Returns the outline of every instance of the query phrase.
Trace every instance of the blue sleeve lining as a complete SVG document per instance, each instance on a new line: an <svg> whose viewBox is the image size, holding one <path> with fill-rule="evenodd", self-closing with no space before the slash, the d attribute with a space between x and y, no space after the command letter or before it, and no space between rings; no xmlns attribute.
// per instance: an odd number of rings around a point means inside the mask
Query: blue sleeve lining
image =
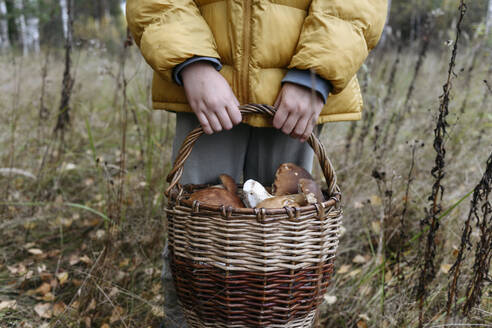
<svg viewBox="0 0 492 328"><path fill-rule="evenodd" d="M310 70L290 69L283 79L282 84L287 82L297 84L306 87L310 89L314 89L317 93L321 95L325 103L326 103L328 96L332 89L331 83L323 78L316 74L315 73L314 79L312 79Z"/></svg>
<svg viewBox="0 0 492 328"><path fill-rule="evenodd" d="M217 71L221 70L223 66L220 61L219 59L211 57L195 56L174 67L173 72L173 78L176 83L181 86L183 85L181 74L182 70L191 64L200 61L204 61L208 62L214 66Z"/></svg>

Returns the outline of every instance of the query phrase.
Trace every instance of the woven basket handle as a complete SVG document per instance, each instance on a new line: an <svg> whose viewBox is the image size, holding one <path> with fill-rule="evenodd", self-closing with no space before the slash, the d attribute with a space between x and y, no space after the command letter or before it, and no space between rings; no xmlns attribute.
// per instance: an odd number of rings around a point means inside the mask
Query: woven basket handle
<svg viewBox="0 0 492 328"><path fill-rule="evenodd" d="M204 133L201 126L188 133L190 134L185 139L173 164L173 168L167 177L167 182L170 184L165 193L168 197L171 190L178 184L183 172L185 162L191 153L193 147L198 138ZM314 151L318 159L331 194L338 191L337 180L336 174L331 163L326 154L324 146L322 144L314 133L312 133L307 141ZM249 104L248 105L240 106L239 108L242 114L262 114L274 117L276 110L275 108L267 105Z"/></svg>

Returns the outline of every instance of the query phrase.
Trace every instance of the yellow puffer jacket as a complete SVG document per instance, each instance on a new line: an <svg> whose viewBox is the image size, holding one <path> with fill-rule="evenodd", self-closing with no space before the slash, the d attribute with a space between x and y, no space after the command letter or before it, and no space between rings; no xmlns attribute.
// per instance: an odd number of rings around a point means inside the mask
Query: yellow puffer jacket
<svg viewBox="0 0 492 328"><path fill-rule="evenodd" d="M303 70L312 69L323 78L331 82L333 89L319 118L319 123L360 119L362 107L362 98L356 74L372 48L377 44L385 22L388 0L127 0L127 18L129 27L144 57L155 72L153 84L153 104L155 109L165 109L175 111L191 111L182 88L173 81L172 74L173 68L191 57L202 56L218 58L224 66L220 72L227 80L241 103L273 104L281 88L281 81L290 67ZM255 126L268 126L268 120L260 116L251 116L245 119L248 124Z"/></svg>

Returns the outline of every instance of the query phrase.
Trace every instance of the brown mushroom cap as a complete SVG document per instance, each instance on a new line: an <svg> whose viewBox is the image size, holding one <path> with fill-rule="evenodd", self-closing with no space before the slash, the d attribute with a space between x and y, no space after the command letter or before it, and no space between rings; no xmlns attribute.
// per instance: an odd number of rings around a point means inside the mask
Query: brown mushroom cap
<svg viewBox="0 0 492 328"><path fill-rule="evenodd" d="M235 208L245 208L244 204L238 196L238 195L229 191L225 189L214 187L210 187L208 188L202 189L195 192L188 198L193 201L196 200L204 204L220 206L221 205L227 206L231 206Z"/></svg>
<svg viewBox="0 0 492 328"><path fill-rule="evenodd" d="M221 182L225 188L227 190L231 192L232 193L236 193L237 191L237 185L234 179L230 176L226 174L223 174L219 176Z"/></svg>
<svg viewBox="0 0 492 328"><path fill-rule="evenodd" d="M294 207L301 207L307 204L304 194L295 194L291 195L277 196L269 198L259 203L255 208L273 208Z"/></svg>
<svg viewBox="0 0 492 328"><path fill-rule="evenodd" d="M300 179L313 179L310 173L304 169L292 163L285 163L280 165L276 172L275 179L273 186L273 194L276 196L289 195L298 193L298 184Z"/></svg>
<svg viewBox="0 0 492 328"><path fill-rule="evenodd" d="M322 193L321 189L317 183L314 180L310 179L304 179L304 178L299 180L298 187L298 192L306 195L307 202L311 204L324 202L324 197Z"/></svg>

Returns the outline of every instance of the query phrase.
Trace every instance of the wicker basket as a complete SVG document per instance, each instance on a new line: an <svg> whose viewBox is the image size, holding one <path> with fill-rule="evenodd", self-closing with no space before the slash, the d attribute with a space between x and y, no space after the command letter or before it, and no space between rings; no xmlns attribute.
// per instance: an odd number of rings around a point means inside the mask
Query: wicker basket
<svg viewBox="0 0 492 328"><path fill-rule="evenodd" d="M200 127L190 133L183 143L168 179L170 185L166 193L169 202L167 210L168 234L173 274L180 304L183 308L189 327L222 327L226 328L243 327L311 327L333 273L333 266L339 238L342 214L339 189L336 184L336 175L322 145L313 133L308 140L319 160L328 185L325 195L328 200L323 203L297 208L267 209L240 209L212 206L189 201L187 197L198 186L180 186L179 181L183 171L183 166L196 141L203 133ZM274 116L274 108L263 105L247 105L240 108L243 114L259 113Z"/></svg>

